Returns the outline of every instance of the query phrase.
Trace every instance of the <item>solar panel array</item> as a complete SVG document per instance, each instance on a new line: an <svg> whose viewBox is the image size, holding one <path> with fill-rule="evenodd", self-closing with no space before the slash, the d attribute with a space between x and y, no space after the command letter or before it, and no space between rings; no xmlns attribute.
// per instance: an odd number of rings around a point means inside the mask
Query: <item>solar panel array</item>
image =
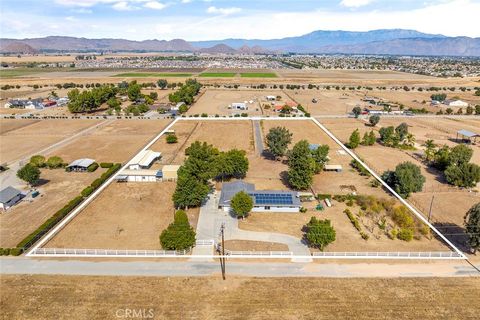
<svg viewBox="0 0 480 320"><path fill-rule="evenodd" d="M252 193L251 195L255 197L255 202L256 204L265 205L276 205L274 204L283 205L293 205L293 202L292 195L287 193L278 194L276 193Z"/></svg>

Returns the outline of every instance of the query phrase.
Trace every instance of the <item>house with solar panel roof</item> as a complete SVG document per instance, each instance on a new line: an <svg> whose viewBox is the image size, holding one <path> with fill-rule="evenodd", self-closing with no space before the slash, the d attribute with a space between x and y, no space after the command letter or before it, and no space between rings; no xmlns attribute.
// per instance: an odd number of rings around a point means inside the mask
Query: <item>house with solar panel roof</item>
<svg viewBox="0 0 480 320"><path fill-rule="evenodd" d="M230 205L231 200L238 192L243 191L252 197L253 203L253 207L252 212L299 212L301 207L300 199L298 192L290 191L262 190L255 190L255 186L256 185L239 180L233 182L223 183L218 208L228 212L232 209Z"/></svg>

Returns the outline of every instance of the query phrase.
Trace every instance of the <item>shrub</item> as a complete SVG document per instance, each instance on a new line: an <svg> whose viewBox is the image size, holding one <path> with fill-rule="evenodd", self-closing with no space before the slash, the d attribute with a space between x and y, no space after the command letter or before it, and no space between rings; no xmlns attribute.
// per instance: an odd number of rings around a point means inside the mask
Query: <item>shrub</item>
<svg viewBox="0 0 480 320"><path fill-rule="evenodd" d="M308 211L307 208L303 207L301 207L300 210L301 213L306 213Z"/></svg>
<svg viewBox="0 0 480 320"><path fill-rule="evenodd" d="M176 135L174 134L168 134L166 137L166 142L169 144L177 143L178 139Z"/></svg>
<svg viewBox="0 0 480 320"><path fill-rule="evenodd" d="M320 200L331 199L332 197L332 195L330 194L317 194L317 199Z"/></svg>
<svg viewBox="0 0 480 320"><path fill-rule="evenodd" d="M9 254L13 256L18 256L22 254L23 253L23 249L21 248L12 248L9 250Z"/></svg>
<svg viewBox="0 0 480 320"><path fill-rule="evenodd" d="M100 163L100 167L103 168L110 168L115 164L111 163L107 163L104 162Z"/></svg>
<svg viewBox="0 0 480 320"><path fill-rule="evenodd" d="M169 225L165 230L163 230L160 236L160 240L162 247L166 250L184 250L190 248L194 245L196 236L195 232L188 222L188 218L185 211L179 210L175 213L174 222Z"/></svg>
<svg viewBox="0 0 480 320"><path fill-rule="evenodd" d="M96 171L99 166L98 163L95 162L93 163L89 166L88 166L87 170L88 172L92 172Z"/></svg>
<svg viewBox="0 0 480 320"><path fill-rule="evenodd" d="M400 207L395 207L392 213L392 220L399 226L403 228L413 228L415 223L414 220L412 216L408 211L408 209L404 206L398 206Z"/></svg>
<svg viewBox="0 0 480 320"><path fill-rule="evenodd" d="M30 158L30 162L29 163L33 166L39 168L45 167L46 165L46 159L44 156L40 155L35 155Z"/></svg>
<svg viewBox="0 0 480 320"><path fill-rule="evenodd" d="M88 186L81 191L81 195L86 198L87 197L91 194L93 193L94 189L92 186Z"/></svg>
<svg viewBox="0 0 480 320"><path fill-rule="evenodd" d="M413 229L405 228L401 228L403 229L400 229L397 235L397 238L404 241L410 241L413 239L413 235L414 235Z"/></svg>
<svg viewBox="0 0 480 320"><path fill-rule="evenodd" d="M369 235L362 231L360 233L361 237L365 240L368 240L369 239Z"/></svg>
<svg viewBox="0 0 480 320"><path fill-rule="evenodd" d="M361 231L361 227L359 222L358 220L352 213L349 209L345 209L344 211L351 222L355 228L359 231Z"/></svg>
<svg viewBox="0 0 480 320"><path fill-rule="evenodd" d="M63 159L57 156L52 156L51 158L50 156L46 162L46 166L51 169L54 169L59 168L63 166Z"/></svg>
<svg viewBox="0 0 480 320"><path fill-rule="evenodd" d="M327 220L319 220L315 217L312 217L308 224L306 226L307 230L305 236L311 246L317 247L322 251L325 247L325 246L332 242L336 240L336 232L332 225L330 220L326 219Z"/></svg>

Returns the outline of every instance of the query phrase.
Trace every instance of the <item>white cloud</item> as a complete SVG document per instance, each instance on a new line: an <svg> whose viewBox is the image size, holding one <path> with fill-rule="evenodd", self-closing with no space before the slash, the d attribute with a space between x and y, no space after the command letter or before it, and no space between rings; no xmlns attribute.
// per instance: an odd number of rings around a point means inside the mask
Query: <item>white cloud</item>
<svg viewBox="0 0 480 320"><path fill-rule="evenodd" d="M74 21L78 21L78 19L77 19L73 16L68 16L64 18L66 19L65 20L72 22Z"/></svg>
<svg viewBox="0 0 480 320"><path fill-rule="evenodd" d="M80 8L76 9L71 9L72 12L80 14L91 14L93 11L91 9L83 8Z"/></svg>
<svg viewBox="0 0 480 320"><path fill-rule="evenodd" d="M207 13L224 15L228 15L240 12L241 10L241 8L234 7L226 8L218 8L214 6L210 6L207 10Z"/></svg>
<svg viewBox="0 0 480 320"><path fill-rule="evenodd" d="M130 11L138 9L138 7L133 6L128 3L130 2L125 1L121 1L112 5L112 8L118 11Z"/></svg>
<svg viewBox="0 0 480 320"><path fill-rule="evenodd" d="M365 6L373 2L373 0L342 0L340 3L341 6L352 8L356 8L360 7Z"/></svg>
<svg viewBox="0 0 480 320"><path fill-rule="evenodd" d="M157 1L149 1L144 4L144 7L157 10L161 10L165 8L168 5L159 2Z"/></svg>
<svg viewBox="0 0 480 320"><path fill-rule="evenodd" d="M181 0L181 3L188 4L186 3L190 3L193 1L191 0Z"/></svg>

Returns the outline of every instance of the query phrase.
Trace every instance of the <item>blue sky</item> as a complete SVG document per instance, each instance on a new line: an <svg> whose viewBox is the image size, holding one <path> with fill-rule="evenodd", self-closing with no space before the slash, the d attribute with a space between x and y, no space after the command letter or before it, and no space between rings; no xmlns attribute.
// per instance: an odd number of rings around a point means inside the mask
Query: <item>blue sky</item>
<svg viewBox="0 0 480 320"><path fill-rule="evenodd" d="M135 40L180 38L188 40L201 40L231 38L250 38L269 39L300 35L316 30L340 30L363 31L386 28L399 28L412 29L429 33L439 33L451 36L463 36L480 37L480 20L478 16L480 9L480 0L429 0L425 1L403 0L323 0L143 0L0 0L0 36L12 38L39 37L51 35L59 35L94 38L122 38Z"/></svg>

